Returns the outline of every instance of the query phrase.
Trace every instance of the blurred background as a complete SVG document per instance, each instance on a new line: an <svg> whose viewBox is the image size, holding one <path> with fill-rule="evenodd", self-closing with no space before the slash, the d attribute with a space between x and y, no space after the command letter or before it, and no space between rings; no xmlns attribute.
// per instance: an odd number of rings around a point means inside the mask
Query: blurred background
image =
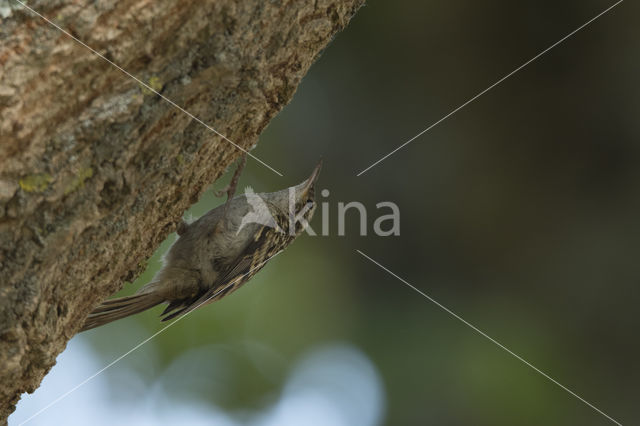
<svg viewBox="0 0 640 426"><path fill-rule="evenodd" d="M638 4L628 0L361 176L355 175L614 3L600 0L565 1L373 0L358 13L344 33L340 33L307 75L289 106L267 128L254 154L285 174L281 178L250 159L239 186L251 185L257 192L278 190L303 180L322 156L325 164L318 187L328 190L330 236L303 236L238 292L183 319L34 419L28 424L403 425L604 425L613 423L355 252L359 249L494 338L621 423L637 425L640 375L638 334L640 219L640 44ZM25 397L9 422L17 424L163 327L157 309L75 336L37 393ZM380 201L394 201L401 210L401 236L377 237L372 232ZM344 237L337 236L337 202L361 201L368 209L368 236L360 236L357 214L349 214ZM119 294L130 294L153 277L173 235L148 262L148 271ZM187 213L195 218L222 202L209 192ZM311 225L319 232L323 215L319 208ZM221 189L230 174L213 186Z"/></svg>

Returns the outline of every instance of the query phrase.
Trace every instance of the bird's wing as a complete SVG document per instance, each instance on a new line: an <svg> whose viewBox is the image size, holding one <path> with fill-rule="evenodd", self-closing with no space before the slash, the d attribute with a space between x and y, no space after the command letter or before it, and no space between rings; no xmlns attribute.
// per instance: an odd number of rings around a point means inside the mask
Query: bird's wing
<svg viewBox="0 0 640 426"><path fill-rule="evenodd" d="M287 244L283 245L276 243L287 235L276 233L271 227L263 226L256 232L255 236L236 259L230 263L227 269L210 289L206 290L192 298L171 302L161 315L166 315L161 321L166 321L185 314L199 307L220 299L234 291L256 274L266 264L269 259L277 254ZM273 240L274 236L277 242L274 244Z"/></svg>

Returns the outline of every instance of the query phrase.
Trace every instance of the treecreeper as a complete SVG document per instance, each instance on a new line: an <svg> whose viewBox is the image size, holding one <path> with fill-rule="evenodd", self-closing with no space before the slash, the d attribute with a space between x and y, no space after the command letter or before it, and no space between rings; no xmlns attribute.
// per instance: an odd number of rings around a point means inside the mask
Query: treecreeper
<svg viewBox="0 0 640 426"><path fill-rule="evenodd" d="M183 222L178 228L179 237L164 257L164 265L151 282L145 285L135 295L107 300L94 309L87 318L81 330L85 331L143 311L163 303L169 304L161 314L163 322L187 314L195 309L222 298L236 290L250 279L274 256L291 244L303 231L315 212L315 185L322 167L319 163L309 178L297 185L276 192L255 194L250 188L243 194L229 199L226 203L211 210L195 221L189 224Z"/></svg>

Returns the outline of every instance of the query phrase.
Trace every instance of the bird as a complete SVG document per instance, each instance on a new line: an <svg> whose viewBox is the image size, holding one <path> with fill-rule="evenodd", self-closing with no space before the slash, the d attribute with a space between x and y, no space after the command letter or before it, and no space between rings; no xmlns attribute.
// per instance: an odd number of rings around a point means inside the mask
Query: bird
<svg viewBox="0 0 640 426"><path fill-rule="evenodd" d="M178 237L163 259L163 266L151 281L133 295L106 300L95 308L87 317L80 331L85 331L141 312L164 303L168 304L160 316L162 321L171 320L224 297L235 291L254 276L270 259L290 245L304 230L313 216L316 207L315 196L315 187L322 165L320 161L309 177L300 184L271 193L254 193L251 189L244 194L228 198L227 202L209 211L192 223L181 222L178 228Z"/></svg>

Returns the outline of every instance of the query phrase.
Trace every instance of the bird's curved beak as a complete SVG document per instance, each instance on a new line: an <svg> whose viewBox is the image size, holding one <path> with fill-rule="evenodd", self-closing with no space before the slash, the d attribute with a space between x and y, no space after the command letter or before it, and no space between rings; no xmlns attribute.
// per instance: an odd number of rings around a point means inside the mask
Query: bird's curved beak
<svg viewBox="0 0 640 426"><path fill-rule="evenodd" d="M304 182L301 191L304 197L305 196L306 196L310 190L314 187L314 185L317 180L321 170L322 166L322 160L319 161L319 162L308 179Z"/></svg>

